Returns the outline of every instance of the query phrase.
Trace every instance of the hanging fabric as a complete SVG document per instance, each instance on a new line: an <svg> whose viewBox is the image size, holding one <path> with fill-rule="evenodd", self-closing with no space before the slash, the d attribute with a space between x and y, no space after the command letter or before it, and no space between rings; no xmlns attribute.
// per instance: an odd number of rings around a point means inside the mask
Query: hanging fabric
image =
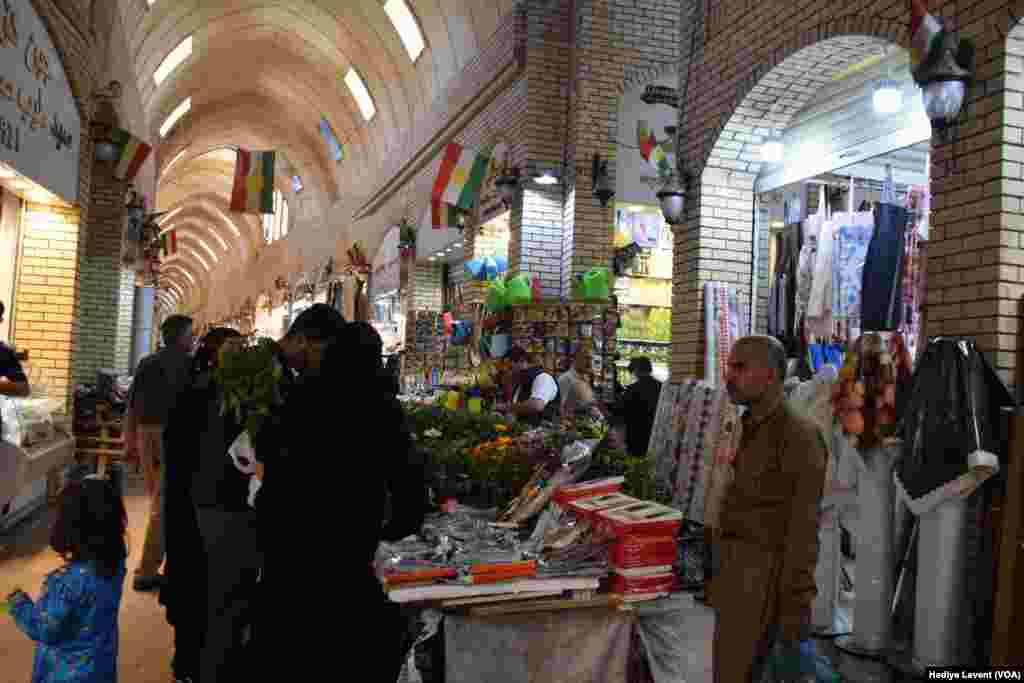
<svg viewBox="0 0 1024 683"><path fill-rule="evenodd" d="M836 324L839 336L848 342L859 335L861 327L860 320L861 289L868 246L873 230L874 217L872 212L859 212L843 216L838 228L834 254L832 293L832 314Z"/></svg>
<svg viewBox="0 0 1024 683"><path fill-rule="evenodd" d="M827 186L821 185L819 191L819 201L816 213L804 220L802 224L803 230L803 238L798 260L795 300L795 319L798 327L808 314L809 305L814 278L817 256L819 249L819 238L823 224L829 219L830 213L827 206L828 199ZM793 330L798 334L799 330Z"/></svg>
<svg viewBox="0 0 1024 683"><path fill-rule="evenodd" d="M883 196L886 200L878 206L875 212L875 227L869 243L862 275L861 302L861 329L867 331L893 331L900 327L903 319L904 305L902 290L904 277L905 236L908 214L906 208L887 201L895 196L893 192L890 169Z"/></svg>
<svg viewBox="0 0 1024 683"><path fill-rule="evenodd" d="M827 339L832 337L834 333L832 310L833 310L833 285L836 244L839 228L844 217L853 215L855 196L855 180L851 177L849 183L847 213L829 214L827 219L822 223L818 238L818 245L808 305L805 328L808 335Z"/></svg>
<svg viewBox="0 0 1024 683"><path fill-rule="evenodd" d="M787 299L787 272L788 262L784 234L773 236L776 244L774 275L769 296L768 321L768 334L781 340L785 337L786 331L787 309L786 305Z"/></svg>

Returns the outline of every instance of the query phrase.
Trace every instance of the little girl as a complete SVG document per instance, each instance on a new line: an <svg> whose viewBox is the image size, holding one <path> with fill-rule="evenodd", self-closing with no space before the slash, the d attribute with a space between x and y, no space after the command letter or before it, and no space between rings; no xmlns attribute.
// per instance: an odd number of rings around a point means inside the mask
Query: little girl
<svg viewBox="0 0 1024 683"><path fill-rule="evenodd" d="M35 602L21 590L16 590L7 597L10 613L19 629L37 643L31 683L117 683L118 614L125 574L126 546L126 513L120 494L111 482L94 476L68 485L61 494L57 518L51 533L50 546L66 559L65 565L47 576L39 600Z"/></svg>

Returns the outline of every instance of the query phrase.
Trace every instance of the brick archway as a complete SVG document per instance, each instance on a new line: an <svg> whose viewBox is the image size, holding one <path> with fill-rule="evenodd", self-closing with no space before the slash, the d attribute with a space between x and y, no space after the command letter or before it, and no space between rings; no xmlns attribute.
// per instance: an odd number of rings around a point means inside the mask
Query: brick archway
<svg viewBox="0 0 1024 683"><path fill-rule="evenodd" d="M809 103L820 86L831 81L833 76L894 44L901 46L906 43L906 28L899 24L859 16L822 24L812 30L794 32L784 45L765 51L759 64L750 66L743 77L736 75L718 88L720 95L713 98L698 85L722 65L715 62L695 64L692 69L689 106L690 126L686 131L688 165L696 170L685 224L676 228L675 242L673 304L673 381L704 374L705 333L703 291L705 282L726 281L738 289L742 311L749 312L753 262L753 202L755 182L761 168L759 148L771 134L784 130L796 114ZM719 112L710 110L718 102Z"/></svg>

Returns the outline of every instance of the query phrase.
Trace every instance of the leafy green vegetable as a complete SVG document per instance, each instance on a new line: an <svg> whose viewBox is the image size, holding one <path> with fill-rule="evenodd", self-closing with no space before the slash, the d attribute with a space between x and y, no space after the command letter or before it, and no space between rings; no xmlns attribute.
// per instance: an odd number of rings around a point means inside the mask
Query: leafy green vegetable
<svg viewBox="0 0 1024 683"><path fill-rule="evenodd" d="M280 404L279 384L283 371L276 359L272 340L263 337L252 346L236 350L226 350L221 354L219 366L213 372L214 381L219 385L223 393L221 414L231 413L236 421L251 435L257 434L266 418L270 416L274 407Z"/></svg>

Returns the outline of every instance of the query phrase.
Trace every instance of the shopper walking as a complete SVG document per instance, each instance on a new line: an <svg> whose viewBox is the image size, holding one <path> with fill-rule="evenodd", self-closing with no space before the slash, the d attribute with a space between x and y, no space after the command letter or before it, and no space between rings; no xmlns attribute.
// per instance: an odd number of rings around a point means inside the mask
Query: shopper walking
<svg viewBox="0 0 1024 683"><path fill-rule="evenodd" d="M341 661L371 662L362 669L361 680L394 683L400 670L406 623L396 606L388 602L371 567L380 539L396 540L416 532L422 523L425 497L424 466L416 456L400 403L391 393L382 371L379 335L359 324L345 325L333 309L315 305L299 316L281 343L293 364L300 369L300 378L287 402L281 452L267 464L266 477L256 506L266 523L267 551L263 607L256 637L267 643L262 652L302 652L288 664L295 680L317 680ZM316 577L303 559L317 553L329 537L331 545L330 583L297 599L296 590ZM326 618L347 625L340 638L338 630L321 626ZM296 628L296 624L309 624L313 628ZM390 497L390 517L386 519Z"/></svg>
<svg viewBox="0 0 1024 683"><path fill-rule="evenodd" d="M653 367L648 357L635 357L630 362L628 368L636 379L622 394L613 412L613 423L625 431L625 441L628 453L634 457L644 457L647 453L661 391L662 383L652 377Z"/></svg>
<svg viewBox="0 0 1024 683"><path fill-rule="evenodd" d="M760 681L768 655L777 641L791 661L799 658L799 643L807 638L816 586L814 577L818 548L818 513L825 480L826 447L818 429L789 410L783 392L787 356L780 342L768 337L741 338L731 350L726 385L733 402L746 407L732 485L724 496L719 525L710 540L711 563L708 602L718 613L713 651L716 682Z"/></svg>
<svg viewBox="0 0 1024 683"><path fill-rule="evenodd" d="M46 577L40 597L35 602L21 590L16 590L7 597L9 611L19 629L37 643L31 683L92 683L117 681L118 615L124 581L127 552L125 536L127 521L123 501L117 487L108 480L91 476L80 482L72 482L62 491L50 540L51 547L66 560L64 565Z"/></svg>
<svg viewBox="0 0 1024 683"><path fill-rule="evenodd" d="M162 463L163 459L163 433L170 412L190 383L192 361L191 352L194 345L193 320L185 316L171 315L161 325L164 348L140 361L128 398L128 409L125 421L125 442L129 457L138 455L142 460L147 490L151 498L151 511L141 558L136 570L133 586L138 592L157 589L162 581L159 571L164 559L164 540L162 498L163 488Z"/></svg>

